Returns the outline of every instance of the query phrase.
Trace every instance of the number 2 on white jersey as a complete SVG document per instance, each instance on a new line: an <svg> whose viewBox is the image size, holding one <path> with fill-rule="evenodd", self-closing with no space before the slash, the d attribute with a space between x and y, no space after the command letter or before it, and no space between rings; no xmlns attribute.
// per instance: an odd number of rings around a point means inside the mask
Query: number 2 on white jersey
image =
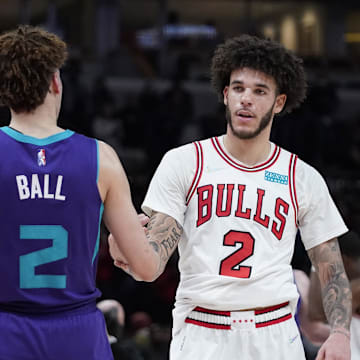
<svg viewBox="0 0 360 360"><path fill-rule="evenodd" d="M252 266L239 265L244 261L253 255L254 249L254 245L255 241L251 234L247 232L243 232L232 230L225 234L224 237L223 246L235 246L238 244L242 244L241 248L235 251L221 261L219 274L221 275L234 277L241 278L249 278L251 274Z"/></svg>

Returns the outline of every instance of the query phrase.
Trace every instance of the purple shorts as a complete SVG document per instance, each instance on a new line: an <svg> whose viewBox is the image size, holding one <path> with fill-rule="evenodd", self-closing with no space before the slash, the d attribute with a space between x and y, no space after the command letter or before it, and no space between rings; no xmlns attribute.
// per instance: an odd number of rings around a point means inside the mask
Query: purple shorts
<svg viewBox="0 0 360 360"><path fill-rule="evenodd" d="M0 360L96 360L114 360L106 333L105 326L105 322L102 313L97 309L87 313L74 315L65 315L33 316L3 312L0 311Z"/></svg>

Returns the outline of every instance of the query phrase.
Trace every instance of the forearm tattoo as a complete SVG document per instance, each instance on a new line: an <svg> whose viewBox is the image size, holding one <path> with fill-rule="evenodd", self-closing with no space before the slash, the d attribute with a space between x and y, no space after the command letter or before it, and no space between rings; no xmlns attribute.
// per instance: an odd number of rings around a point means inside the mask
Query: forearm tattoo
<svg viewBox="0 0 360 360"><path fill-rule="evenodd" d="M352 307L351 303L352 299L350 286L344 268L337 239L332 239L309 250L308 253L312 263L316 269L320 281L324 310L325 313L333 332L338 331L335 329L342 328L349 329L351 320L351 315Z"/></svg>
<svg viewBox="0 0 360 360"><path fill-rule="evenodd" d="M183 230L179 223L176 220L169 216L158 212L155 212L151 217L149 222L147 226L146 234L148 238L150 243L154 249L156 253L158 253L160 258L159 273L163 271L169 259L175 250L181 237Z"/></svg>

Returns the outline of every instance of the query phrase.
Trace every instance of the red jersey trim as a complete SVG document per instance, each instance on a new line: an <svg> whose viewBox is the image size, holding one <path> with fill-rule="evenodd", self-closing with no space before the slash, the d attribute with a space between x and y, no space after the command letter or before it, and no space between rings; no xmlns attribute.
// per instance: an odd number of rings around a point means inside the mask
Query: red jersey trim
<svg viewBox="0 0 360 360"><path fill-rule="evenodd" d="M291 154L289 165L289 189L291 201L294 209L295 215L295 223L297 228L298 226L298 213L299 209L296 192L295 179L295 171L297 159L299 157L295 156L297 155Z"/></svg>
<svg viewBox="0 0 360 360"><path fill-rule="evenodd" d="M269 159L265 162L256 166L252 167L245 166L237 162L228 155L223 148L220 142L218 137L212 137L211 141L216 151L223 160L230 165L235 168L242 171L247 172L256 172L261 171L267 169L273 165L277 160L280 154L281 150L280 146L275 145L275 149Z"/></svg>
<svg viewBox="0 0 360 360"><path fill-rule="evenodd" d="M203 153L202 146L200 142L195 142L193 143L196 149L196 158L197 156L196 169L195 174L191 185L188 191L186 198L186 205L188 205L199 183L203 170Z"/></svg>

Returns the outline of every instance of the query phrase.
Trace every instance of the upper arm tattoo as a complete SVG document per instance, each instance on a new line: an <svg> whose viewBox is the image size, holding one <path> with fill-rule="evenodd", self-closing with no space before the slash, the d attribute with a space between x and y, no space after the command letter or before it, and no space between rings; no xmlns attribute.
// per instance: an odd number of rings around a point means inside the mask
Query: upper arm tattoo
<svg viewBox="0 0 360 360"><path fill-rule="evenodd" d="M351 307L351 291L348 279L345 272L341 255L337 239L335 238L308 250L308 254L317 273L320 281L323 303L325 314L332 329L340 328L338 327L349 329L350 325L352 308Z"/></svg>
<svg viewBox="0 0 360 360"><path fill-rule="evenodd" d="M169 216L159 212L155 212L151 217L149 222L147 225L147 229L146 233L150 243L153 247L155 251L159 254L160 259L159 272L161 273L165 267L170 257L175 250L181 237L183 230L179 223L173 218Z"/></svg>

